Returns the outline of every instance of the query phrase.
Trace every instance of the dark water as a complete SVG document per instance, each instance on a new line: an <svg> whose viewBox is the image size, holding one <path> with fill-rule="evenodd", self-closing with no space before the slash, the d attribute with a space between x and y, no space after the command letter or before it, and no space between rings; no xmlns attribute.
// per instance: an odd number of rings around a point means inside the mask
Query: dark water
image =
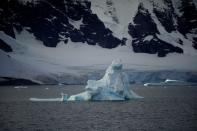
<svg viewBox="0 0 197 131"><path fill-rule="evenodd" d="M70 102L66 103L60 102L32 102L28 100L31 97L47 98L54 97L60 97L60 92L71 94L77 93L83 90L83 86L66 86L62 87L54 86L29 86L26 88L0 87L0 131L137 131L197 131L197 87L175 87L161 88L157 87L151 88L131 88L137 93L145 97L144 99L121 102L111 102L107 101L103 102Z"/></svg>

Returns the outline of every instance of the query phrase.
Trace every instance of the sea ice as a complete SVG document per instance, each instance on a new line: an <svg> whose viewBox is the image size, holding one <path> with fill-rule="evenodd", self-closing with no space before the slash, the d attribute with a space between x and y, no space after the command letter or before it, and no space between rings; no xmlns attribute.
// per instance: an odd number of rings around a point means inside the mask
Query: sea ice
<svg viewBox="0 0 197 131"><path fill-rule="evenodd" d="M25 86L16 86L13 88L18 89L25 89L29 87Z"/></svg>
<svg viewBox="0 0 197 131"><path fill-rule="evenodd" d="M67 98L67 95L62 93L61 92L61 97L59 98L29 98L30 101L37 102L60 102Z"/></svg>
<svg viewBox="0 0 197 131"><path fill-rule="evenodd" d="M166 79L164 82L154 83L146 83L143 85L148 87L149 86L176 86L180 85L184 86L191 85L195 85L192 83L186 82L179 80Z"/></svg>
<svg viewBox="0 0 197 131"><path fill-rule="evenodd" d="M129 89L129 81L126 74L122 71L123 66L121 62L121 60L114 60L110 66L107 69L103 78L97 81L95 80L88 80L87 85L84 92L75 95L71 95L68 99L64 99L64 101L78 101L105 100L126 100L140 98L144 98L140 96L136 94L136 93Z"/></svg>

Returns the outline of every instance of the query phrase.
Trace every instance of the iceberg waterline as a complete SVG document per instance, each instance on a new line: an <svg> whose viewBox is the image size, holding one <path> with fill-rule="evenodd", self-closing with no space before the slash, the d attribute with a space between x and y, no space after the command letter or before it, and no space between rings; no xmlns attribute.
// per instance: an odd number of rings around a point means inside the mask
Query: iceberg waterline
<svg viewBox="0 0 197 131"><path fill-rule="evenodd" d="M123 66L121 62L121 60L114 60L110 66L107 69L103 78L97 81L95 80L88 80L87 85L84 92L75 95L71 95L67 100L64 101L80 101L99 100L126 100L138 98L144 98L138 95L134 92L130 90L129 89L129 81L126 74L123 72L122 71Z"/></svg>
<svg viewBox="0 0 197 131"><path fill-rule="evenodd" d="M57 99L63 101L92 101L107 100L114 101L118 100L118 101L134 99L143 98L131 90L129 88L129 81L126 74L122 71L123 66L121 62L121 60L114 60L110 66L107 69L102 79L95 81L97 80L88 80L87 85L84 92L74 95L69 96L69 97L66 95L62 95L62 98L48 99L42 99L34 98L30 98L31 101L56 101Z"/></svg>

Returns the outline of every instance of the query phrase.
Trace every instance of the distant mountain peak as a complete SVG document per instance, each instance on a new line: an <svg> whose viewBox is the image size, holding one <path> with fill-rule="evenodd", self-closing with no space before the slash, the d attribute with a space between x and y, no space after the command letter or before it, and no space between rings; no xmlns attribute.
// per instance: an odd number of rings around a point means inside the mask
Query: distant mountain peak
<svg viewBox="0 0 197 131"><path fill-rule="evenodd" d="M67 44L69 40L75 43L86 43L90 45L97 45L103 48L109 48L107 49L115 48L119 46L131 46L134 52L139 53L157 54L159 57L163 57L172 52L180 53L189 52L185 46L190 46L195 50L197 47L197 15L196 2L192 0L187 1L183 0L178 1L176 0L139 0L141 1L131 0L116 1L114 0L90 0L92 1L84 0L27 0L1 0L0 9L0 30L4 32L15 39L14 29L20 33L21 31L26 30L34 35L36 39L41 40L46 47L56 47L58 43L63 42ZM171 39L166 39L167 35Z"/></svg>

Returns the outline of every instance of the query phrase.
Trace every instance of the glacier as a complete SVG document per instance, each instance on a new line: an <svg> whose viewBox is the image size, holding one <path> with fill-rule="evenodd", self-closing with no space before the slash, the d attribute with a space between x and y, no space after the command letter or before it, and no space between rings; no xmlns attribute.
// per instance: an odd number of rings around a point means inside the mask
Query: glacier
<svg viewBox="0 0 197 131"><path fill-rule="evenodd" d="M129 90L129 81L127 75L122 71L123 65L121 62L121 60L114 60L110 66L107 69L103 78L97 81L95 80L89 80L87 81L87 85L84 92L75 95L71 95L67 100L67 97L65 97L64 101L89 101L94 100L92 101L107 100L118 100L122 101L123 100L127 100L139 98L143 98L131 90Z"/></svg>
<svg viewBox="0 0 197 131"><path fill-rule="evenodd" d="M38 44L42 41L37 40L33 35L26 31L24 31L20 34L17 34L15 39L0 31L0 38L10 46L11 46L14 52L10 52L8 53L0 50L0 59L3 61L0 65L0 76L4 77L26 79L41 84L56 84L61 83L70 85L73 84L80 84L85 85L88 79L92 79L96 80L101 79L104 74L107 67L113 59L120 58L124 66L124 72L126 72L131 83L135 83L160 82L168 78L173 79L189 82L197 82L197 75L196 62L197 64L196 54L191 55L187 54L179 55L175 53L161 59L154 56L141 53L137 53L131 52L129 46L120 46L114 49L107 49L101 48L97 46L90 46L82 43L76 44L69 40L69 44L66 45L60 42L56 48L49 48L45 47L41 44Z"/></svg>

